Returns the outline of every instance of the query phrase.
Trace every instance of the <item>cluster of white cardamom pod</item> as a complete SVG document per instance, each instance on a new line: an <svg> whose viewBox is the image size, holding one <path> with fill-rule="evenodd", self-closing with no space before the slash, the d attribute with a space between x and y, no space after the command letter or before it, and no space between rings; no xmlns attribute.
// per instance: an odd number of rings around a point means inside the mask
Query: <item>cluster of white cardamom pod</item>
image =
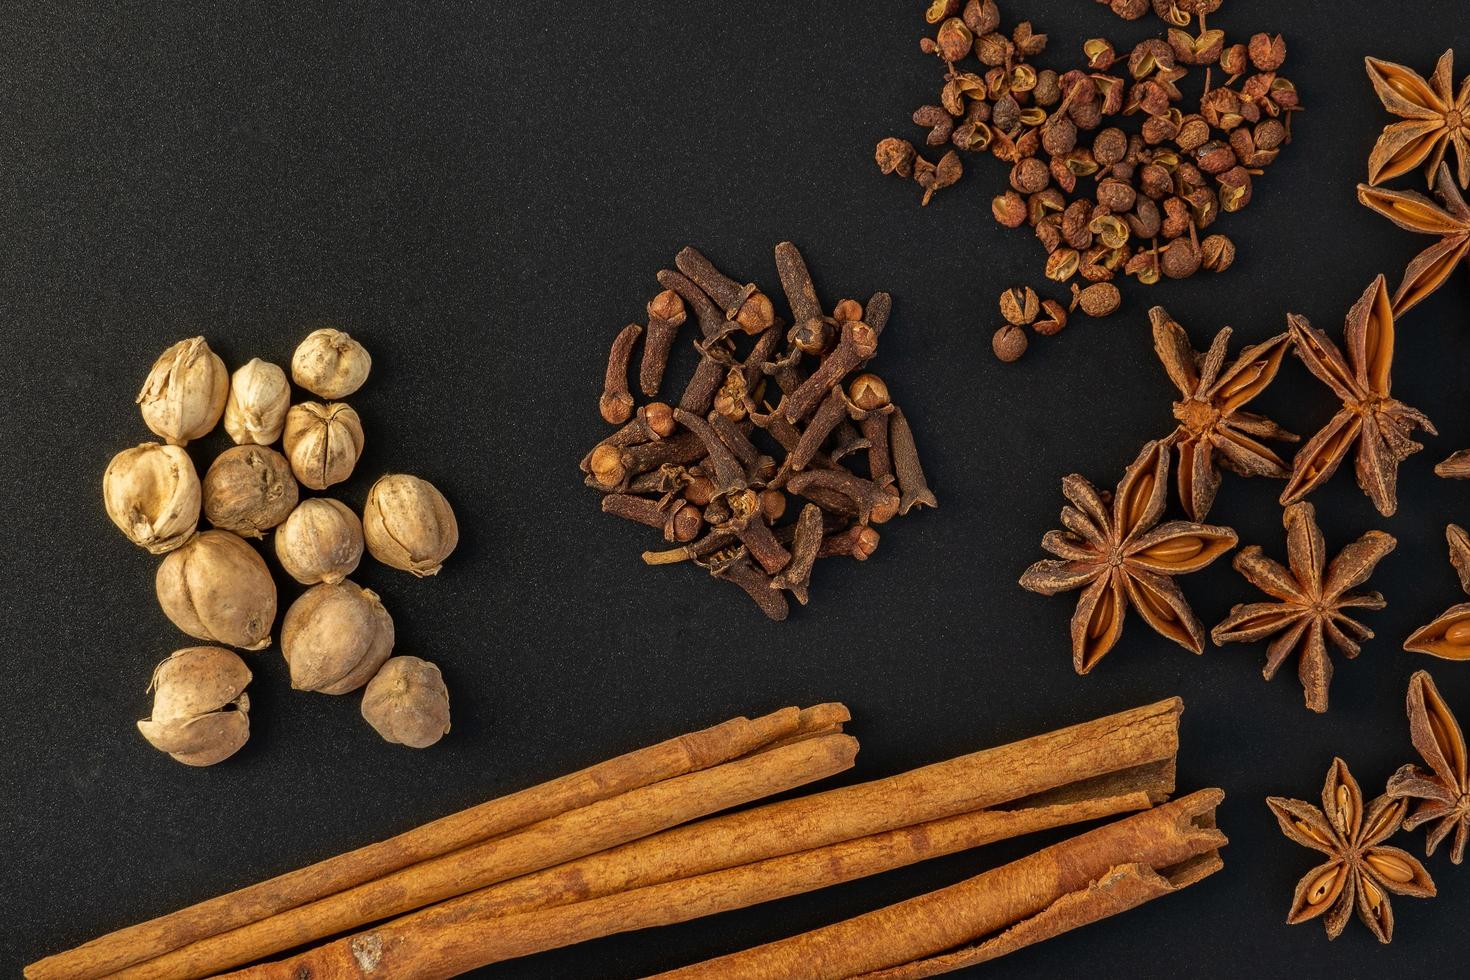
<svg viewBox="0 0 1470 980"><path fill-rule="evenodd" d="M286 575L309 588L290 605L281 626L281 645L293 688L340 695L366 687L361 714L387 741L414 747L430 746L449 730L448 694L437 666L411 656L393 657L394 623L375 593L348 580L366 550L382 563L420 577L436 574L459 540L456 519L447 499L430 483L414 476L388 473L371 485L361 518L344 503L328 497L302 497L302 487L318 492L350 478L364 449L363 427L355 410L339 400L357 392L371 371L371 358L361 344L343 331L327 328L311 332L292 356L290 381L324 400L291 404L291 385L283 368L255 357L231 375L202 336L180 341L158 357L137 399L146 425L164 442L147 442L116 454L102 478L107 515L134 544L165 557L156 572L156 593L164 614L185 633L214 645L179 649L154 670L152 716L137 725L148 742L184 764L207 767L230 756L249 739L248 667L230 647L251 652L269 647L277 610L276 583L260 551L248 541L274 533L273 551ZM186 445L211 433L221 421L233 444L214 459L201 482ZM201 512L211 527L200 531Z"/></svg>

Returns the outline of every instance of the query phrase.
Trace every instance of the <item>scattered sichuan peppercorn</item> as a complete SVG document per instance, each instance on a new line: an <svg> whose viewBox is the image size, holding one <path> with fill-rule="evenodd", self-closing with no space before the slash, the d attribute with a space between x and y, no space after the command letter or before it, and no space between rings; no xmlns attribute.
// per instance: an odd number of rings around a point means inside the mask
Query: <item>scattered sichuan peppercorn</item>
<svg viewBox="0 0 1470 980"><path fill-rule="evenodd" d="M975 0L954 13L954 3L931 3L925 16L936 32L920 49L939 58L944 76L938 101L916 110L913 121L927 130L926 145L945 152L937 162L923 157L908 141L890 137L879 143L875 156L882 172L915 179L924 190L923 203L961 178L961 153L988 153L1008 166L1008 188L991 199L992 216L1005 228L1030 227L1046 251L1045 276L1063 284L1079 277L1095 283L1131 275L1144 285L1230 267L1234 249L1211 236L1209 249L1199 241L1219 216L1244 209L1253 198L1253 182L1290 141L1290 116L1300 107L1296 87L1280 73L1288 50L1282 36L1259 32L1240 44L1205 22L1221 0L1099 0L1120 16L1131 20L1151 10L1167 24L1165 38L1149 38L1123 51L1101 36L1083 42L1081 65L1066 71L1039 70L1029 62L1046 47L1046 37L1027 21L1004 30L999 9L991 0ZM1194 107L1183 96L1188 73L1217 68L1226 78L1210 75Z"/></svg>
<svg viewBox="0 0 1470 980"><path fill-rule="evenodd" d="M695 376L677 406L649 401L581 460L587 484L601 493L603 511L655 529L669 547L643 555L650 566L689 562L740 588L774 621L789 615L786 592L806 604L812 563L829 555L867 559L878 541L873 528L917 506L937 506L920 465L912 431L884 381L866 370L889 319L892 299L881 291L864 303L848 297L827 308L819 300L801 253L789 242L775 248L776 268L792 314L789 331L755 284L740 285L691 248L675 259L681 272L661 271L657 280L676 300L658 304L664 319L691 308L701 330ZM879 148L879 161L896 172L912 163L914 176L930 191L944 185L944 165L925 164L906 141L892 140ZM603 389L632 395L627 382L631 351L621 351ZM1017 297L1021 315L1037 316L1038 298L1027 289ZM654 338L655 304L650 303L646 345ZM624 329L631 349L640 332Z"/></svg>

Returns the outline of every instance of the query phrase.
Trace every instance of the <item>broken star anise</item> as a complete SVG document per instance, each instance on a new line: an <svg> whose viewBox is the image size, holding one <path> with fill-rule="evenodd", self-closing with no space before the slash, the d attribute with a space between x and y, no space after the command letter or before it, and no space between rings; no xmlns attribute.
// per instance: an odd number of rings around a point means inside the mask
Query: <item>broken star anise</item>
<svg viewBox="0 0 1470 980"><path fill-rule="evenodd" d="M1278 601L1237 605L1210 633L1215 643L1253 642L1278 633L1268 648L1263 675L1269 681L1292 654L1299 652L1298 671L1309 710L1325 713L1328 706L1328 690L1333 671L1327 648L1328 640L1351 659L1360 652L1359 641L1372 638L1374 632L1345 613L1350 609L1382 609L1386 603L1379 592L1349 592L1368 579L1378 562L1396 547L1395 538L1381 531L1369 531L1327 563L1324 542L1310 503L1300 502L1286 508L1283 519L1287 534L1289 568L1265 556L1260 547L1251 545L1236 554L1233 565L1249 582Z"/></svg>
<svg viewBox="0 0 1470 980"><path fill-rule="evenodd" d="M1066 530L1047 532L1041 546L1059 558L1037 561L1020 577L1022 587L1046 595L1083 588L1070 626L1074 666L1079 675L1089 672L1117 641L1130 603L1153 629L1195 653L1202 652L1204 631L1171 576L1200 570L1236 545L1237 535L1228 528L1183 521L1158 522L1165 509L1168 492L1168 447L1164 441L1148 443L1125 473L1110 499L1076 473L1063 479L1063 493L1071 503L1060 512Z"/></svg>
<svg viewBox="0 0 1470 980"><path fill-rule="evenodd" d="M1423 413L1389 396L1395 337L1394 314L1383 276L1379 274L1348 313L1344 333L1346 356L1323 332L1312 327L1305 317L1295 314L1287 315L1296 352L1311 372L1342 400L1342 409L1298 451L1280 501L1284 506L1302 499L1333 474L1355 444L1357 482L1383 516L1392 515L1396 509L1396 478L1398 463L1424 447L1409 437L1416 426L1436 435L1434 427Z"/></svg>
<svg viewBox="0 0 1470 980"><path fill-rule="evenodd" d="M1404 819L1405 830L1413 830L1426 823L1435 822L1426 836L1426 856L1432 856L1436 848L1453 830L1455 835L1451 850L1451 863L1461 864L1470 832L1470 779L1467 775L1467 748L1460 726L1440 695L1429 674L1421 669L1411 677L1407 698L1412 743L1429 766L1430 772L1412 764L1401 767L1388 781L1387 792L1390 796L1421 800L1415 810Z"/></svg>
<svg viewBox="0 0 1470 980"><path fill-rule="evenodd" d="M1393 299L1395 315L1401 315L1440 287L1470 253L1470 209L1450 175L1447 165L1441 164L1435 184L1437 194L1443 202L1443 207L1418 192L1382 189L1360 184L1358 188L1358 201L1405 229L1423 234L1440 236L1440 240L1427 248L1409 263Z"/></svg>
<svg viewBox="0 0 1470 980"><path fill-rule="evenodd" d="M1457 94L1453 89L1453 50L1447 50L1440 58L1428 80L1405 66L1372 58L1365 58L1369 78L1386 109L1405 120L1385 127L1369 158L1369 183L1376 184L1403 174L1423 164L1430 182L1450 145L1455 148L1460 186L1470 188L1470 79L1464 80Z"/></svg>
<svg viewBox="0 0 1470 980"><path fill-rule="evenodd" d="M1460 603L1447 609L1427 625L1415 631L1404 643L1404 650L1425 653L1448 660L1470 660L1470 603ZM1462 588L1470 594L1470 537L1459 525L1449 524L1446 529L1450 561L1459 576Z"/></svg>
<svg viewBox="0 0 1470 980"><path fill-rule="evenodd" d="M1182 327L1160 305L1150 309L1155 351L1183 398L1173 403L1173 414L1179 424L1167 439L1178 451L1176 481L1179 498L1189 519L1203 521L1219 488L1221 466L1243 476L1288 477L1289 467L1262 439L1296 442L1299 438L1263 416L1244 411L1244 407L1272 382L1291 343L1288 332L1244 349L1227 368L1225 362L1231 330L1228 326L1218 332L1206 353L1196 353Z"/></svg>
<svg viewBox="0 0 1470 980"><path fill-rule="evenodd" d="M1266 799L1284 834L1298 844L1327 854L1330 860L1308 872L1297 885L1287 922L1294 925L1322 915L1329 940L1339 936L1355 906L1360 918L1383 944L1392 941L1394 918L1387 893L1432 898L1437 890L1425 867L1407 851L1381 843L1398 831L1408 807L1406 800L1380 796L1364 807L1360 788L1341 759L1334 759L1322 792L1322 810L1302 800L1274 797Z"/></svg>

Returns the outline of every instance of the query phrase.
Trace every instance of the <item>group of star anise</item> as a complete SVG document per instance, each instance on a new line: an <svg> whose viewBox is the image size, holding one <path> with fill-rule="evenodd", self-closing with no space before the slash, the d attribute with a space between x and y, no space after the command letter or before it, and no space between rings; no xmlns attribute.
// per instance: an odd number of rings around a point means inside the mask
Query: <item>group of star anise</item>
<svg viewBox="0 0 1470 980"><path fill-rule="evenodd" d="M1077 475L1064 478L1063 530L1047 533L1042 546L1059 558L1035 563L1021 578L1023 587L1046 594L1082 587L1071 629L1075 668L1085 674L1117 642L1130 605L1157 631L1199 654L1204 632L1171 577L1203 568L1238 543L1234 530L1202 523L1219 487L1221 469L1287 479L1282 495L1289 561L1284 567L1253 546L1236 553L1234 567L1272 600L1239 605L1210 633L1216 643L1271 637L1264 674L1268 680L1295 651L1308 708L1325 712L1332 667L1326 651L1329 642L1352 658L1372 632L1347 611L1384 607L1379 592L1354 591L1396 544L1392 535L1370 530L1329 563L1312 507L1302 499L1332 475L1354 447L1357 482L1385 517L1395 512L1397 465L1423 447L1409 438L1416 427L1435 432L1425 415L1390 397L1395 319L1442 285L1470 252L1470 212L1459 190L1470 184L1470 79L1452 89L1452 54L1447 51L1428 80L1400 65L1367 58L1368 75L1387 110L1405 119L1386 128L1369 158L1369 183L1358 187L1359 200L1404 228L1440 238L1409 265L1393 297L1379 275L1347 314L1343 349L1297 314L1288 315L1289 331L1246 349L1226 367L1227 327L1201 356L1162 307L1151 310L1156 351L1183 397L1173 405L1178 425L1170 435L1146 445L1110 496ZM1330 857L1299 882L1288 919L1293 924L1323 915L1329 938L1339 935L1353 909L1383 943L1392 938L1393 919L1388 892L1429 898L1435 885L1418 859L1383 842L1399 829L1430 823L1426 854L1455 830L1451 861L1461 863L1470 831L1470 785L1465 738L1427 673L1419 670L1410 682L1408 705L1412 742L1430 768L1404 766L1391 779L1384 794L1366 805L1345 763L1335 759L1323 791L1323 808L1281 797L1267 800L1287 837ZM1297 437L1243 408L1273 380L1288 348L1341 400L1341 410L1286 463L1265 441L1295 442ZM1411 635L1403 647L1451 660L1470 660L1470 603L1461 603ZM1470 536L1456 525L1448 525L1450 560L1470 593ZM1376 185L1423 166L1440 200ZM1165 509L1171 449L1176 456L1175 483L1188 520L1159 523ZM1441 477L1470 477L1470 449L1436 466ZM1459 183L1444 158L1454 149Z"/></svg>

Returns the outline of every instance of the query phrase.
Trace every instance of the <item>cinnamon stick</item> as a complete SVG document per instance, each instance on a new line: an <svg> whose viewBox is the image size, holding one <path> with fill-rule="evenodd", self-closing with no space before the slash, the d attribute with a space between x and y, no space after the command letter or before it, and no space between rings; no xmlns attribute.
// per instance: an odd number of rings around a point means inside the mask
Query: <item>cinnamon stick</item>
<svg viewBox="0 0 1470 980"><path fill-rule="evenodd" d="M304 975L316 980L358 980L369 977L391 977L395 980L451 976L497 962L618 933L680 922L821 888L977 846L1006 837L1148 805L1145 794L1022 811L981 811L919 824L727 869L546 909L460 921L406 920L331 944L329 956L299 957L230 974L235 980L294 980Z"/></svg>
<svg viewBox="0 0 1470 980"><path fill-rule="evenodd" d="M461 848L656 783L720 765L807 730L831 730L849 717L842 705L821 705L808 709L786 708L754 720L742 717L631 752L537 786L452 814L397 836L98 938L74 949L33 963L23 973L30 980L86 980L107 975L193 943L261 920Z"/></svg>
<svg viewBox="0 0 1470 980"><path fill-rule="evenodd" d="M1130 864L1167 877L1170 869L1207 857L1192 867L1208 874L1213 865L1208 857L1228 842L1214 826L1214 812L1224 793L1212 788L1114 822L952 886L793 937L659 975L659 980L735 980L848 978L928 960L1061 906L1044 921L1037 936L1044 939L1048 925L1063 932L1080 904L1085 919L1101 900L1084 897L1094 882L1101 882ZM1153 883L1150 889L1161 895L1168 892ZM1182 883L1198 880L1187 873Z"/></svg>

